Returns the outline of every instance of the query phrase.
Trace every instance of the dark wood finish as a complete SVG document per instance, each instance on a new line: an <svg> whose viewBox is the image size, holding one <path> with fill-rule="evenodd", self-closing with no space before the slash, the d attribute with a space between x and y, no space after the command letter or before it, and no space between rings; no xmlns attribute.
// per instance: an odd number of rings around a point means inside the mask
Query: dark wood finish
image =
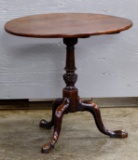
<svg viewBox="0 0 138 160"><path fill-rule="evenodd" d="M70 102L68 98L65 98L60 106L56 109L55 113L55 117L53 118L55 118L54 123L54 131L53 136L50 142L46 144L43 145L41 150L43 154L44 153L48 153L53 147L54 149L54 146L58 139L60 134L62 122L62 120L64 113L66 113L68 109L69 105L69 101Z"/></svg>
<svg viewBox="0 0 138 160"><path fill-rule="evenodd" d="M132 22L130 20L122 18L106 15L99 14L81 13L60 13L56 14L49 14L37 15L29 16L21 18L18 18L14 20L7 22L5 26L6 31L13 34L20 36L32 37L49 38L57 38L86 37L92 35L108 34L115 33L125 30L131 27L132 26Z"/></svg>
<svg viewBox="0 0 138 160"><path fill-rule="evenodd" d="M100 110L98 106L94 103L90 101L85 101L87 102L83 102L79 103L81 104L80 110L85 111L87 111L91 113L94 117L97 127L99 130L101 132L106 135L110 136L112 138L126 138L128 135L128 133L127 133L123 130L109 131L111 130L106 129L102 121Z"/></svg>
<svg viewBox="0 0 138 160"><path fill-rule="evenodd" d="M51 121L47 122L46 120L42 119L40 122L40 127L48 129L51 129L52 126L54 126L54 118L56 110L62 103L63 99L56 99L53 105L52 112L52 114Z"/></svg>
<svg viewBox="0 0 138 160"><path fill-rule="evenodd" d="M82 102L78 95L78 90L75 86L75 83L77 79L77 75L74 73L76 69L75 65L74 46L77 42L77 38L64 38L63 42L65 43L67 47L66 50L66 64L65 68L66 72L63 76L63 78L66 84L66 86L63 90L63 99L57 99L53 105L52 114L52 118L50 122L48 122L45 120L44 119L40 121L40 127L46 128L47 129L51 129L51 128L54 124L55 130L54 128L54 133L52 139L50 143L43 145L42 150L40 150L44 153L49 153L49 152L54 146L58 139L61 127L62 119L64 113L80 111L89 111L94 117L97 127L99 130L101 132L106 135L110 136L112 138L126 138L128 135L128 133L122 130L119 130L111 131L105 128L104 124L103 124L99 107L94 103L90 101L86 101ZM59 119L57 119L57 111L61 115ZM66 110L62 109L66 107L64 106L67 105L67 106ZM59 104L59 108L58 106Z"/></svg>
<svg viewBox="0 0 138 160"><path fill-rule="evenodd" d="M66 72L63 76L63 78L66 84L66 86L63 90L63 97L64 97L70 98L70 102L71 104L69 109L71 113L72 112L73 112L77 110L76 107L77 107L78 99L78 90L75 86L75 84L77 80L77 74L75 74L76 67L75 64L74 46L77 42L77 38L64 38L63 41L66 46L67 46L66 51L66 64L65 68Z"/></svg>
<svg viewBox="0 0 138 160"><path fill-rule="evenodd" d="M74 46L77 44L78 38L82 37L86 38L92 35L107 34L114 33L118 33L131 27L133 23L129 20L112 16L101 15L97 14L67 14L50 14L30 16L17 19L8 22L5 26L6 31L13 34L21 36L48 38L51 37L56 38L61 37L63 38L63 42L66 46L66 62L65 69L66 73L62 76L67 86L63 90L63 95L62 99L57 99L53 105L51 122L48 122L43 119L40 122L40 127L44 128L49 129L54 125L54 132L51 141L48 143L43 145L41 150L43 153L47 153L53 148L59 137L61 128L63 115L66 113L80 111L89 111L94 117L97 127L102 133L107 135L113 138L125 138L129 135L125 131L121 130L109 131L111 130L106 129L102 121L99 107L95 103L91 102L82 102L78 94L78 90L75 86L77 79L77 75L75 72L76 68L75 63L75 50Z"/></svg>

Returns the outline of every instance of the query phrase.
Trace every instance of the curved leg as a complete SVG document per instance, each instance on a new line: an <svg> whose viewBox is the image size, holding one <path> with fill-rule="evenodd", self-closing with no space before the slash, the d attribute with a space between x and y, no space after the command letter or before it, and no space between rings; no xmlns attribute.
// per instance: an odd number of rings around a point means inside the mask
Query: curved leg
<svg viewBox="0 0 138 160"><path fill-rule="evenodd" d="M96 124L99 130L100 131L104 134L105 134L111 137L112 138L125 138L128 136L128 132L127 134L124 130L119 130L111 131L105 128L105 127L102 121L100 110L99 108L95 103L91 102L81 102L82 108L84 110L88 111L93 114Z"/></svg>
<svg viewBox="0 0 138 160"><path fill-rule="evenodd" d="M54 146L57 141L59 137L62 123L62 119L65 112L66 112L69 107L69 99L65 98L67 99L64 99L63 103L57 108L55 114L54 129L54 133L52 139L49 143L43 145L42 148L42 153L48 153L53 147L54 149Z"/></svg>
<svg viewBox="0 0 138 160"><path fill-rule="evenodd" d="M53 105L52 110L52 117L50 122L49 120L49 122L44 119L41 120L39 126L40 124L40 127L48 129L52 129L51 128L54 124L54 120L55 112L58 106L60 106L61 102L62 104L63 99L56 99Z"/></svg>

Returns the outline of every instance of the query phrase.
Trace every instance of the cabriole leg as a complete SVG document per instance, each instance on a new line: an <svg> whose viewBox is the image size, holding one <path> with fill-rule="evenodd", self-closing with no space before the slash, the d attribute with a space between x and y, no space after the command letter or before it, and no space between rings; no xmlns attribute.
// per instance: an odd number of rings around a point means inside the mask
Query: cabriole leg
<svg viewBox="0 0 138 160"><path fill-rule="evenodd" d="M59 137L62 123L62 119L65 112L66 113L68 111L69 105L69 99L65 98L61 105L56 109L55 114L54 129L53 137L52 138L50 142L46 144L43 145L41 150L43 154L44 153L48 153L53 147L54 149L54 146L57 141Z"/></svg>
<svg viewBox="0 0 138 160"><path fill-rule="evenodd" d="M101 132L106 135L110 136L112 138L126 138L128 135L128 133L123 130L119 130L111 131L105 128L105 127L102 121L100 110L98 106L94 103L93 102L89 102L85 101L87 102L81 102L82 110L83 111L88 111L92 114L93 114L97 127L99 130Z"/></svg>
<svg viewBox="0 0 138 160"><path fill-rule="evenodd" d="M58 106L60 106L60 104L62 104L63 99L56 99L53 105L52 112L51 122L50 120L49 122L44 119L41 120L39 126L40 124L40 127L48 129L51 129L52 126L54 126L54 120L55 112Z"/></svg>

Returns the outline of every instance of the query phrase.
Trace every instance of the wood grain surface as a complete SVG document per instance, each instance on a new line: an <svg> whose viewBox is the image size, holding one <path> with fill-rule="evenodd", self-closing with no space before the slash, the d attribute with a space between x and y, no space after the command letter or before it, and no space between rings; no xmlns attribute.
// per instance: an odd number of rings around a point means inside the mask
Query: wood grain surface
<svg viewBox="0 0 138 160"><path fill-rule="evenodd" d="M84 37L93 35L108 34L120 32L130 28L132 26L132 22L130 20L113 16L105 15L101 14L81 13L53 13L51 14L45 14L28 16L12 20L6 23L5 28L6 31L10 33L15 35L28 37L45 38L70 38L75 37L79 38L80 37Z"/></svg>

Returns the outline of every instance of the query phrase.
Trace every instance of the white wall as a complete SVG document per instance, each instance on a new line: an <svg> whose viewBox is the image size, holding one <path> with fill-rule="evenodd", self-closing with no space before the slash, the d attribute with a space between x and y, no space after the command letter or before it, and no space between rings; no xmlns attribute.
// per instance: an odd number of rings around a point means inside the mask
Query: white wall
<svg viewBox="0 0 138 160"><path fill-rule="evenodd" d="M138 70L137 72L138 64L138 0L97 0L99 1L91 0L17 0L0 0L0 99L11 98L52 98L61 97L62 93L62 89L65 85L62 78L65 58L65 47L62 42L62 39L38 39L18 37L9 34L4 31L4 25L7 21L18 17L35 14L58 12L80 12L97 13L108 14L128 18L132 20L134 24L133 28L122 33L115 35L97 36L85 39L80 39L78 44L76 47L76 65L78 69L77 72L79 76L76 86L79 88L80 97L127 97L138 96Z"/></svg>

